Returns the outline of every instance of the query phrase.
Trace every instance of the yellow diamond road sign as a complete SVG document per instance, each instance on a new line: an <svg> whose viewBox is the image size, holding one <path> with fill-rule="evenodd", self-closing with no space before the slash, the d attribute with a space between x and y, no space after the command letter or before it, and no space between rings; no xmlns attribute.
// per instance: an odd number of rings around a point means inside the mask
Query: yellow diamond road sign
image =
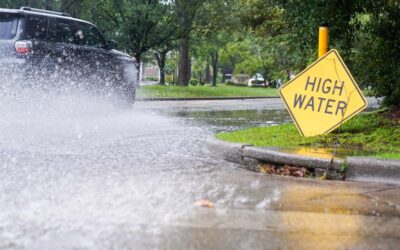
<svg viewBox="0 0 400 250"><path fill-rule="evenodd" d="M342 59L336 50L331 50L321 58L299 74L293 79L283 86L279 91L281 96L284 101L286 106L300 133L304 136L313 136L328 133L335 129L367 107L367 102L359 88Z"/></svg>

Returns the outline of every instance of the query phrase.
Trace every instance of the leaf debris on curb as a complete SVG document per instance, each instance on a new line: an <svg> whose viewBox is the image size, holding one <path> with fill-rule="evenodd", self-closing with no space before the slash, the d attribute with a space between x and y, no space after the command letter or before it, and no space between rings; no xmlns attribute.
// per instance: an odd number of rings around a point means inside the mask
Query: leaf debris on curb
<svg viewBox="0 0 400 250"><path fill-rule="evenodd" d="M258 171L258 172L266 174L275 175L288 176L305 178L314 177L314 172L304 167L300 167L288 165L284 165L280 166L268 163L264 163L259 166Z"/></svg>

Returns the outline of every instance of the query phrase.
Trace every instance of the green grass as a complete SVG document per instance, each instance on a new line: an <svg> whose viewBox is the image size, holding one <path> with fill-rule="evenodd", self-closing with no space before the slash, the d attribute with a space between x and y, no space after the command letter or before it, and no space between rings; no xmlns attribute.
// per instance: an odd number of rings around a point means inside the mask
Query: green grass
<svg viewBox="0 0 400 250"><path fill-rule="evenodd" d="M233 86L229 86L220 84L216 87L211 87L210 85L200 86L190 86L186 87L174 86L159 86L161 85L144 86L138 89L138 97L163 98L190 98L225 97L249 97L253 96L257 97L278 96L278 90L273 88L256 88Z"/></svg>
<svg viewBox="0 0 400 250"><path fill-rule="evenodd" d="M400 159L400 125L398 121L397 122L387 119L381 111L368 114L363 114L353 118L342 126L341 132L338 138L341 147L348 148L356 148L361 149L367 152L375 152L370 155L382 158ZM216 138L231 142L237 142L249 144L256 146L272 146L285 147L308 146L332 147L335 143L338 130L326 135L305 138L301 136L293 124L284 124L279 126L267 127L259 127L228 133L219 133Z"/></svg>

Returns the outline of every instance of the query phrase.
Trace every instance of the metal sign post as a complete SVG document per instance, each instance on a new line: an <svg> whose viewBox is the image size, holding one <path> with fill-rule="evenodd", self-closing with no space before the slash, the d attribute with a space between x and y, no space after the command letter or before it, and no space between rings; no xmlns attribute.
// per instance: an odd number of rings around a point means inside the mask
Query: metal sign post
<svg viewBox="0 0 400 250"><path fill-rule="evenodd" d="M318 58L320 58L322 57L328 52L329 48L329 25L327 24L322 24L319 28L319 41L318 54Z"/></svg>

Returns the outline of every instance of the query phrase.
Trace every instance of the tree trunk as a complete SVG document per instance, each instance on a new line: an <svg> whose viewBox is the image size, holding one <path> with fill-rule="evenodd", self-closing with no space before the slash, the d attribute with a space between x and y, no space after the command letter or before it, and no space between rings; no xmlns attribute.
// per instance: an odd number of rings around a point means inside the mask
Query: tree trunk
<svg viewBox="0 0 400 250"><path fill-rule="evenodd" d="M135 85L139 87L140 85L140 78L141 62L141 54L135 54L134 56L135 60L136 72L135 72L136 74Z"/></svg>
<svg viewBox="0 0 400 250"><path fill-rule="evenodd" d="M210 66L208 62L205 69L205 82L208 83L212 80L211 79Z"/></svg>
<svg viewBox="0 0 400 250"><path fill-rule="evenodd" d="M291 80L291 71L290 70L286 70L286 71L288 78L286 79Z"/></svg>
<svg viewBox="0 0 400 250"><path fill-rule="evenodd" d="M212 86L214 86L215 87L217 83L218 69L218 60L219 54L218 56L218 51L215 51L211 53L211 60L213 72Z"/></svg>
<svg viewBox="0 0 400 250"><path fill-rule="evenodd" d="M203 80L203 76L201 71L198 72L198 77L199 83L200 85L204 85Z"/></svg>
<svg viewBox="0 0 400 250"><path fill-rule="evenodd" d="M188 68L188 80L189 82L192 77L192 61L189 55Z"/></svg>
<svg viewBox="0 0 400 250"><path fill-rule="evenodd" d="M185 37L180 39L180 45L179 64L178 69L179 67L178 74L178 85L184 86L188 86L189 81L190 77L190 66L189 45L189 37Z"/></svg>
<svg viewBox="0 0 400 250"><path fill-rule="evenodd" d="M159 51L155 53L155 55L160 72L159 80L159 84L161 85L165 85L165 68L166 56L168 52L168 51L163 50L165 51Z"/></svg>

